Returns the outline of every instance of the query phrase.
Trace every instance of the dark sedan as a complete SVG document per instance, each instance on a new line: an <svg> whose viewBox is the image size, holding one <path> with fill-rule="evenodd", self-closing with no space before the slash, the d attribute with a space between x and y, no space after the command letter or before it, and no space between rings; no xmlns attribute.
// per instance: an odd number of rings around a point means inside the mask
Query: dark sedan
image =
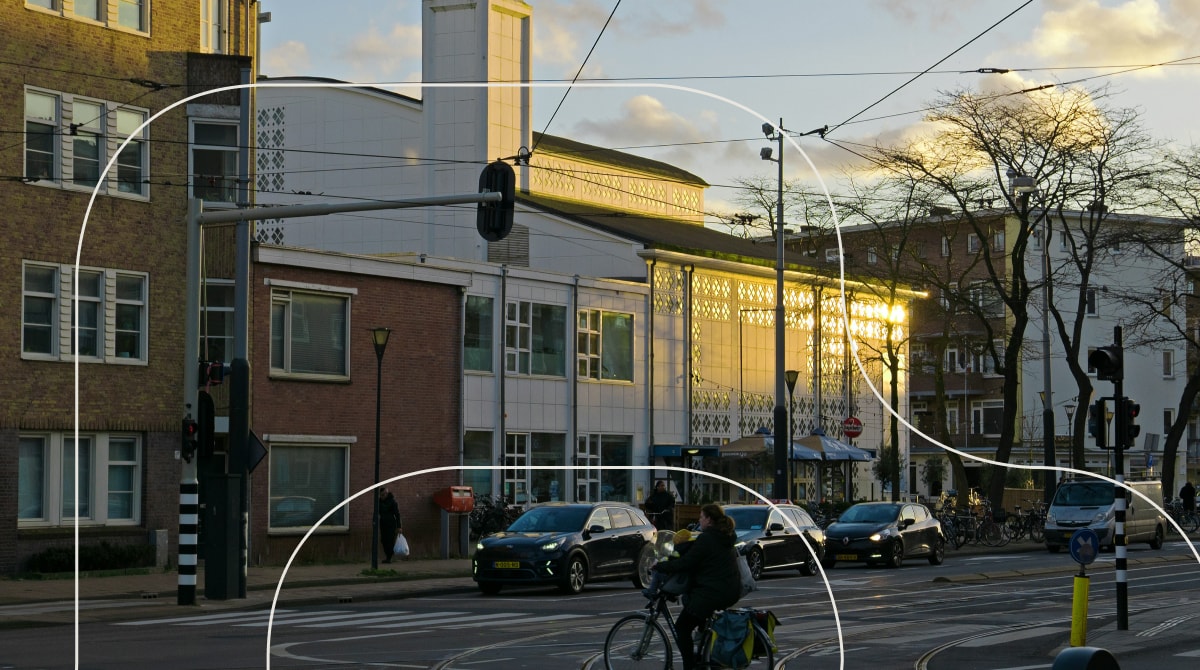
<svg viewBox="0 0 1200 670"><path fill-rule="evenodd" d="M883 563L892 568L898 568L907 557L926 557L931 565L939 565L944 561L945 539L940 523L923 504L910 503L873 502L856 504L847 509L836 521L825 529L825 550L822 564L829 569L838 561L850 561L872 563Z"/></svg>
<svg viewBox="0 0 1200 670"><path fill-rule="evenodd" d="M636 588L645 588L649 584L656 530L638 508L622 503L601 502L597 503L548 503L532 507L513 522L507 530L486 536L478 542L472 561L473 577L484 594L497 594L503 585L553 584L568 593L579 593L587 582L603 579L628 578Z"/></svg>
<svg viewBox="0 0 1200 670"><path fill-rule="evenodd" d="M727 505L722 508L734 521L738 541L746 545L743 551L754 578L759 579L764 571L791 568L798 569L804 576L817 573L817 564L821 559L824 536L823 532L804 510L794 505L777 505L775 510L764 504L747 505ZM801 534L809 541L806 546Z"/></svg>

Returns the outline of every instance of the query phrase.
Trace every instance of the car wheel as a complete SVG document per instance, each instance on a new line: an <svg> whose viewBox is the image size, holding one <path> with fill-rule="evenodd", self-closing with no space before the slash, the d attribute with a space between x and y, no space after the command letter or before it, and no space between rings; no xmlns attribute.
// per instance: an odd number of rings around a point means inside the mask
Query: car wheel
<svg viewBox="0 0 1200 670"><path fill-rule="evenodd" d="M484 582L480 582L478 585L480 591L486 595L493 595L498 594L501 590L501 585L496 583Z"/></svg>
<svg viewBox="0 0 1200 670"><path fill-rule="evenodd" d="M636 571L633 576L632 581L634 588L639 589L645 589L649 587L651 579L651 570L654 564L653 545L647 544L642 549L636 564Z"/></svg>
<svg viewBox="0 0 1200 670"><path fill-rule="evenodd" d="M1157 526L1155 532L1154 538L1149 543L1150 549L1158 550L1163 547L1164 537L1164 532L1162 526Z"/></svg>
<svg viewBox="0 0 1200 670"><path fill-rule="evenodd" d="M897 540L892 542L886 562L887 567L895 569L902 565L904 558L904 550L902 541Z"/></svg>
<svg viewBox="0 0 1200 670"><path fill-rule="evenodd" d="M1047 543L1046 548L1049 553L1059 553L1062 547L1060 545L1048 544Z"/></svg>
<svg viewBox="0 0 1200 670"><path fill-rule="evenodd" d="M762 550L755 547L745 556L752 576L755 581L761 579L764 568L764 556Z"/></svg>
<svg viewBox="0 0 1200 670"><path fill-rule="evenodd" d="M934 540L932 552L928 558L930 565L938 565L943 564L945 552L945 540L939 537Z"/></svg>
<svg viewBox="0 0 1200 670"><path fill-rule="evenodd" d="M568 560L566 570L559 585L560 590L568 593L577 594L582 591L586 582L586 566L582 557L578 555L573 555Z"/></svg>
<svg viewBox="0 0 1200 670"><path fill-rule="evenodd" d="M798 571L804 576L811 576L819 573L818 565L822 560L818 552L820 550L814 550L814 553L810 553L800 566Z"/></svg>

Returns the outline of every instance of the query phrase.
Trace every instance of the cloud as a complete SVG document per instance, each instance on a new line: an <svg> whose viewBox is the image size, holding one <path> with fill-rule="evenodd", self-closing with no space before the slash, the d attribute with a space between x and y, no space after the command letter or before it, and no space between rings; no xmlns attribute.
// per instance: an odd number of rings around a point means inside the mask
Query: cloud
<svg viewBox="0 0 1200 670"><path fill-rule="evenodd" d="M586 0L572 0L565 2L549 2L536 4L534 15L533 55L539 64L562 65L568 66L570 79L599 35L601 49L606 41L600 31L640 39L661 38L665 36L685 36L704 30L718 29L725 24L725 18L716 0L658 0L652 3L635 3L620 7L609 21L612 8L608 1Z"/></svg>
<svg viewBox="0 0 1200 670"><path fill-rule="evenodd" d="M335 52L335 58L347 63L356 74L355 79L359 81L377 81L402 80L411 75L396 75L413 69L415 60L419 71L422 52L422 31L420 25L396 23L382 33L377 26L371 25L366 32L352 37Z"/></svg>
<svg viewBox="0 0 1200 670"><path fill-rule="evenodd" d="M1068 64L1095 65L1147 64L1171 60L1189 55L1194 36L1200 28L1200 3L1195 0L1133 0L1110 6L1103 6L1096 0L1047 0L1048 9L1022 50L1033 53L1056 65ZM1166 74L1160 69L1150 69L1139 72L1142 76Z"/></svg>
<svg viewBox="0 0 1200 670"><path fill-rule="evenodd" d="M311 62L306 44L298 41L287 41L267 51L263 56L260 68L263 74L274 77L301 75L307 74L311 68Z"/></svg>

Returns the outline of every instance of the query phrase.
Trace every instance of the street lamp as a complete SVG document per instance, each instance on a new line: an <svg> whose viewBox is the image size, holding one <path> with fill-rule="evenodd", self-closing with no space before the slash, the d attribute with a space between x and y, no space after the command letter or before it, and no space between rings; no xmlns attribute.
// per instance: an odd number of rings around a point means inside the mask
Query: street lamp
<svg viewBox="0 0 1200 670"><path fill-rule="evenodd" d="M391 329L384 327L378 327L371 330L373 344L377 359L377 389L375 427L374 485L380 482L380 435L381 413L381 379L383 355L390 335ZM378 491L372 490L373 505L371 566L372 570L378 569L378 556L380 544L379 531L379 518L380 512Z"/></svg>
<svg viewBox="0 0 1200 670"><path fill-rule="evenodd" d="M788 415L788 443L787 447L790 453L794 439L794 391L799 375L799 370L790 369L785 371L785 382L787 387L789 400ZM790 465L790 472L791 474L786 498L791 499L795 488L795 460L793 459Z"/></svg>
<svg viewBox="0 0 1200 670"><path fill-rule="evenodd" d="M776 244L777 248L776 269L775 341L776 349L776 402L773 413L774 431L774 462L775 466L774 487L774 497L781 498L780 492L785 491L787 486L786 475L787 461L786 446L783 442L785 422L787 418L787 412L783 405L785 386L785 346L784 299L784 248L785 244L783 186L783 148L784 130L781 119L778 129L767 123L762 123L762 130L767 139L778 143L778 158L772 158L772 148L764 147L760 152L760 159L776 162L778 166L776 216Z"/></svg>
<svg viewBox="0 0 1200 670"><path fill-rule="evenodd" d="M1067 402L1064 407L1068 421L1068 440L1071 457L1069 460L1073 461L1074 448L1073 441L1073 417L1077 407L1077 403L1073 400ZM1082 463L1078 467L1083 468Z"/></svg>

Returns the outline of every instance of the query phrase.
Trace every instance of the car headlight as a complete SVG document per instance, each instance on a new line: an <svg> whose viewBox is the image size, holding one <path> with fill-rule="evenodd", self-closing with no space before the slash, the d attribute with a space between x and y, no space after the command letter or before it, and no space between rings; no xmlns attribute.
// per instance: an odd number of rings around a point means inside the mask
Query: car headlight
<svg viewBox="0 0 1200 670"><path fill-rule="evenodd" d="M1045 517L1045 524L1050 525L1057 525L1057 523L1054 515L1048 512Z"/></svg>
<svg viewBox="0 0 1200 670"><path fill-rule="evenodd" d="M554 551L560 547L563 541L560 540L555 540L548 542L541 545L541 550L545 552L550 552Z"/></svg>
<svg viewBox="0 0 1200 670"><path fill-rule="evenodd" d="M894 529L887 528L871 535L869 538L872 542L881 542L893 536L895 532Z"/></svg>
<svg viewBox="0 0 1200 670"><path fill-rule="evenodd" d="M1104 522L1115 516L1115 511L1110 508L1110 509L1103 511L1097 513L1093 518L1093 523Z"/></svg>

